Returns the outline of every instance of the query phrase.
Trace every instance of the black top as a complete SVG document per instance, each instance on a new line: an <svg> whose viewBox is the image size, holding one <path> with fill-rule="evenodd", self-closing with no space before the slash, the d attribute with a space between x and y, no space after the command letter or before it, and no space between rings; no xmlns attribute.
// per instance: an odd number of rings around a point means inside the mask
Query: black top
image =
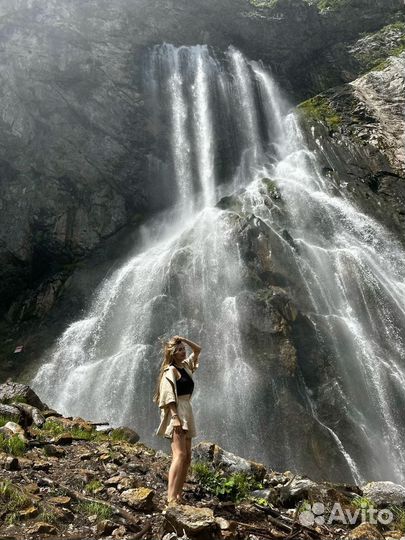
<svg viewBox="0 0 405 540"><path fill-rule="evenodd" d="M187 372L185 368L181 368L177 367L178 370L181 375L180 379L176 380L177 394L177 395L181 395L192 394L194 387L194 382L190 376Z"/></svg>

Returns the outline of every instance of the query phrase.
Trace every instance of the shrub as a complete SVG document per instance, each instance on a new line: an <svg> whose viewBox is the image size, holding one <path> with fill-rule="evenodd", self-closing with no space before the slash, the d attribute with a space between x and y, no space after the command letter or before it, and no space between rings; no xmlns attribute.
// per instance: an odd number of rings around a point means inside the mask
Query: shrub
<svg viewBox="0 0 405 540"><path fill-rule="evenodd" d="M234 473L228 476L219 471L215 470L208 464L204 462L196 462L192 467L192 471L198 482L202 484L205 489L221 499L226 499L238 502L249 498L249 494L252 490L263 488L262 484L258 482L254 477L243 472Z"/></svg>

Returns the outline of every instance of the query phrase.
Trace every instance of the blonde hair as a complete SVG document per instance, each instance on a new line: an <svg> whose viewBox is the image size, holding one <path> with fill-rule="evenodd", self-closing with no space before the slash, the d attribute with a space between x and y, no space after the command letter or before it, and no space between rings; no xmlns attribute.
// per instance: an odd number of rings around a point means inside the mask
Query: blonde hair
<svg viewBox="0 0 405 540"><path fill-rule="evenodd" d="M159 374L157 380L155 392L153 398L153 402L159 403L160 395L160 385L163 374L165 370L173 361L173 356L176 351L177 347L182 341L178 338L172 337L171 339L163 344L163 360L161 364Z"/></svg>

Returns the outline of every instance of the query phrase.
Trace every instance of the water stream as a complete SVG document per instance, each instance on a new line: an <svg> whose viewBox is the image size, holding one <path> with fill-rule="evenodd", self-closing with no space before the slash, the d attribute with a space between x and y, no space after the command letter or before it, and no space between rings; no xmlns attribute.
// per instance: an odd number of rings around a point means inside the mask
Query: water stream
<svg viewBox="0 0 405 540"><path fill-rule="evenodd" d="M193 401L199 440L212 440L233 452L284 469L319 471L319 477L338 477L347 480L383 479L405 482L402 459L405 437L403 420L405 375L405 256L400 246L381 225L359 211L346 199L345 192L322 174L317 154L306 149L297 120L272 77L261 63L248 61L239 50L231 48L218 59L206 46L176 47L167 44L153 47L145 63L145 93L157 135L153 162L163 164L160 175L151 167L153 181L168 185L173 192L173 207L144 226L144 242L128 260L101 284L85 317L69 325L31 383L48 404L65 414L133 426L147 444L168 450L166 443L153 436L159 418L152 397L160 360L160 340L174 334L186 335L204 346ZM248 355L241 328L245 310L243 298L245 264L235 237L236 213L214 207L220 197L239 190L240 215L254 215L282 244L295 281L291 294L328 347L333 376L320 378L321 385L314 389L309 373L323 368L315 364L298 370L294 381L299 407L318 429L320 445L335 451L321 463L313 448L299 441L310 441L307 424L291 414L282 385L264 366ZM262 180L267 177L279 195L270 200ZM327 463L339 455L339 464Z"/></svg>

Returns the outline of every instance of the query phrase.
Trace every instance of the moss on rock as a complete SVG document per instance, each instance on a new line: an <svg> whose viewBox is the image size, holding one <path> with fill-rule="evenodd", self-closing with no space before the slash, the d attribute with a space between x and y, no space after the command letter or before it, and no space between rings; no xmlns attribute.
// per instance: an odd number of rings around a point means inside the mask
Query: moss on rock
<svg viewBox="0 0 405 540"><path fill-rule="evenodd" d="M319 95L305 101L298 105L297 109L307 117L306 118L325 123L332 131L342 124L342 118L332 106L326 97Z"/></svg>

